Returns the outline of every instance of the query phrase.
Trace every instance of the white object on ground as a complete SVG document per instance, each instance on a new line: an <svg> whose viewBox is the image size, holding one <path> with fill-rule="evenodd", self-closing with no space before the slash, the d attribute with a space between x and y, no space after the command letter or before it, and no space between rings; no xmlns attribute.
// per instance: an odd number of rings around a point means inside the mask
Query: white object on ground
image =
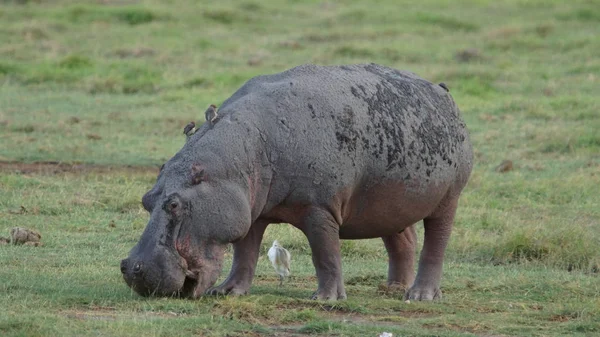
<svg viewBox="0 0 600 337"><path fill-rule="evenodd" d="M283 283L284 277L290 276L290 266L291 256L289 252L279 244L279 242L275 239L271 248L269 249L268 254L269 259L280 278L280 287Z"/></svg>

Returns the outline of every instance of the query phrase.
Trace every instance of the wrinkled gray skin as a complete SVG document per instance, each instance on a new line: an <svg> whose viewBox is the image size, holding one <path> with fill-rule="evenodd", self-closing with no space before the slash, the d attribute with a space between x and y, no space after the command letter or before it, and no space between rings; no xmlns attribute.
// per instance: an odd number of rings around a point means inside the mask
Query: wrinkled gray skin
<svg viewBox="0 0 600 337"><path fill-rule="evenodd" d="M388 284L407 288L406 299L431 300L441 297L440 283L444 253L450 235L459 196L468 179L472 166L472 151L465 125L451 96L445 89L409 73L372 64L328 67L305 65L277 74L252 78L220 107L216 121L205 123L163 167L155 185L143 198L143 205L152 215L140 240L120 266L128 286L143 295L176 295L195 298L204 294L246 294L251 285L265 228L271 223L289 223L304 232L309 242L318 279L318 287L313 298L334 300L346 298L341 269L340 239L382 238L389 255ZM233 242L234 251L233 266L228 278L221 285L213 286L221 270L225 247ZM422 220L425 228L424 243L416 276L414 270L416 239L414 224Z"/></svg>

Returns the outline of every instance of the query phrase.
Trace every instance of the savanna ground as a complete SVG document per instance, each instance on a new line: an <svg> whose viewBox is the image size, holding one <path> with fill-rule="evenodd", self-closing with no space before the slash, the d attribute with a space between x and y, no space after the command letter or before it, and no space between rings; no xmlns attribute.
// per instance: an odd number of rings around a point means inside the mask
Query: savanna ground
<svg viewBox="0 0 600 337"><path fill-rule="evenodd" d="M44 247L0 246L0 334L4 336L98 336L266 336L307 335L376 336L385 330L397 336L555 336L600 334L600 78L600 5L595 1L380 1L370 4L354 1L117 1L5 1L0 1L0 232L7 236L9 228L20 226L41 231ZM447 83L467 122L476 154L475 170L462 198L448 252L442 284L445 299L436 303L404 303L400 294L384 291L387 263L381 240L347 241L343 244L344 275L349 299L335 304L306 300L317 286L307 242L300 232L287 225L273 225L267 232L251 296L191 300L142 298L131 292L120 277L119 262L137 241L149 217L139 204L142 194L152 186L159 166L179 149L184 141L181 128L191 120L202 121L203 110L212 102L218 105L253 75L278 72L302 63L334 64L374 62L414 72L431 81ZM293 254L292 277L281 289L264 253L274 238L278 238ZM513 160L513 169L503 173L494 169L502 160Z"/></svg>

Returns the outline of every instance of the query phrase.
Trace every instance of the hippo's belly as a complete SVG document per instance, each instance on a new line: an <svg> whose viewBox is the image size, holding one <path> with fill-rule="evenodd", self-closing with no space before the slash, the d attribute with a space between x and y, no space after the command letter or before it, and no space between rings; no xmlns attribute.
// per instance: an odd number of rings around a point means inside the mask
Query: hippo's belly
<svg viewBox="0 0 600 337"><path fill-rule="evenodd" d="M346 214L342 222L339 233L341 239L363 239L387 236L399 232L432 214L436 209L448 191L448 186L443 185L429 186L422 188L408 188L402 183L383 183L374 186L365 191L358 191L347 204L349 208L341 211Z"/></svg>

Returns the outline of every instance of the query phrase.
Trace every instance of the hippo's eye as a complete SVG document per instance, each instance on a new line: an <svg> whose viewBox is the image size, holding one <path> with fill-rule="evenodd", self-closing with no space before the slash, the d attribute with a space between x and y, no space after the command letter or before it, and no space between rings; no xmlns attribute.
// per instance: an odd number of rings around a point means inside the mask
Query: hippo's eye
<svg viewBox="0 0 600 337"><path fill-rule="evenodd" d="M173 214L177 213L181 207L181 203L178 197L174 196L170 198L163 204L163 209L167 212Z"/></svg>

